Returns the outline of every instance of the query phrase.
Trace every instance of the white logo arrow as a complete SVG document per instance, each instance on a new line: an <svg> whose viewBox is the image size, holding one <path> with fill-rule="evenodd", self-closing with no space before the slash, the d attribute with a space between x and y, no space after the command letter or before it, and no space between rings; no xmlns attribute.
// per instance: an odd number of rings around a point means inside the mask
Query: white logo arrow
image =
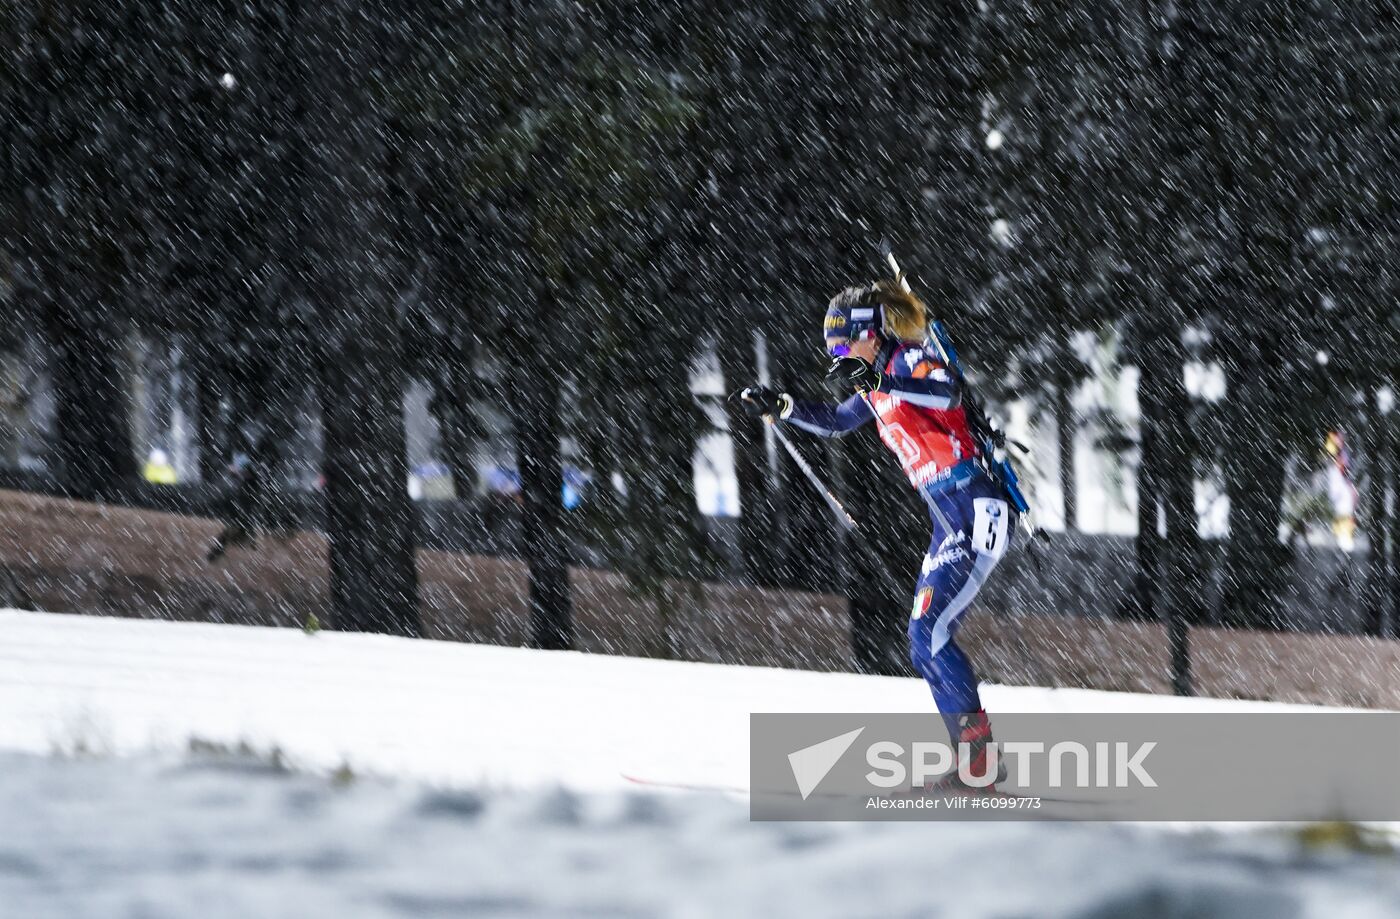
<svg viewBox="0 0 1400 919"><path fill-rule="evenodd" d="M826 776L863 731L864 726L849 732L801 749L788 755L790 765L801 796L804 801Z"/></svg>

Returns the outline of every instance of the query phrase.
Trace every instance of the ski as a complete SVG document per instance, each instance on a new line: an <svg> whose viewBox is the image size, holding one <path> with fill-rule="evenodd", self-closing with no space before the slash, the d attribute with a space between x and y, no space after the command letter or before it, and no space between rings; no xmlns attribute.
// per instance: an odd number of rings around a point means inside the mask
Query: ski
<svg viewBox="0 0 1400 919"><path fill-rule="evenodd" d="M694 783L661 780L638 776L623 772L620 776L630 784L647 787L707 793L749 794L749 789L745 787L716 784Z"/></svg>
<svg viewBox="0 0 1400 919"><path fill-rule="evenodd" d="M934 791L925 791L921 789L910 789L906 792L893 793L883 796L891 799L905 797L942 797L950 799L1004 799L1020 801L1039 801L1047 804L1096 806L1106 804L1110 802L1094 799L1070 798L1003 791L983 792L971 789ZM752 795L751 789L743 786L655 779L623 772L619 775L629 784L650 788L710 794ZM795 791L768 791L761 794L788 797L798 797L799 793ZM849 794L818 794L810 796L819 798L842 797L856 797Z"/></svg>

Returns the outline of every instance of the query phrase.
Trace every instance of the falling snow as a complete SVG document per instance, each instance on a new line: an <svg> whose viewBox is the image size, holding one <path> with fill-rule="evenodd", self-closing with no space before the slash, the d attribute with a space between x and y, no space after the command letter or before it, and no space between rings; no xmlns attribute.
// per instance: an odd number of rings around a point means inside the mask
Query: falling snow
<svg viewBox="0 0 1400 919"><path fill-rule="evenodd" d="M863 395L830 384L822 315L838 290L890 279L882 240L956 348L958 399L945 434L964 416L981 463L1005 450L1029 499L1011 552L965 618L983 679L1390 707L1400 695L1400 553L1396 445L1400 24L1390 2L1220 0L690 3L303 3L244 4L0 4L0 577L0 607L324 629L901 676L912 674L906 625L934 520L871 425L844 438L814 438L788 421L769 426L733 396L749 387L812 404ZM975 415L1004 426L1004 446Z"/></svg>

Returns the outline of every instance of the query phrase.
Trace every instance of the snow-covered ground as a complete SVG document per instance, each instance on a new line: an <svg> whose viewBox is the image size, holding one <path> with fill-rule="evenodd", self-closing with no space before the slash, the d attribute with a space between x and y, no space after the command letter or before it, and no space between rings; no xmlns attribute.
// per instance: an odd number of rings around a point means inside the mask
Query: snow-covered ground
<svg viewBox="0 0 1400 919"><path fill-rule="evenodd" d="M747 787L750 712L931 712L932 702L922 680L677 662L326 632L308 636L297 630L0 611L0 748L37 753L83 749L119 754L183 751L192 737L218 744L280 750L298 768L328 771L348 762L356 771L444 783L522 787L561 784L576 790L607 790L625 785L624 774L703 784ZM1280 705L1064 689L988 686L983 701L993 712L1109 712L1284 708Z"/></svg>
<svg viewBox="0 0 1400 919"><path fill-rule="evenodd" d="M1400 863L1395 857L1307 851L1280 829L1224 834L1096 824L753 824L741 795L648 793L624 782L623 773L714 785L746 785L748 714L753 711L928 711L926 691L919 681L641 660L328 633L0 612L0 875L0 917L565 915L1038 916L1387 916L1400 914ZM987 687L988 708L1027 711L1128 711L1241 706L1245 703L1035 688ZM249 745L261 757L190 751L193 737L201 749ZM274 747L295 771L265 765ZM345 763L357 777L347 784L332 776Z"/></svg>

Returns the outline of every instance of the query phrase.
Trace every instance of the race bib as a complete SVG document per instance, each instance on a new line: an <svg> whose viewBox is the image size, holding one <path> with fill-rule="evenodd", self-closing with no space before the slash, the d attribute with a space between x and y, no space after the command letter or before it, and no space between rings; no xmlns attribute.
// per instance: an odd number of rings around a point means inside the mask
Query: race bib
<svg viewBox="0 0 1400 919"><path fill-rule="evenodd" d="M1007 502L998 498L974 498L974 520L971 537L971 547L978 553L984 553L998 559L1005 553L1008 541L1009 508Z"/></svg>

